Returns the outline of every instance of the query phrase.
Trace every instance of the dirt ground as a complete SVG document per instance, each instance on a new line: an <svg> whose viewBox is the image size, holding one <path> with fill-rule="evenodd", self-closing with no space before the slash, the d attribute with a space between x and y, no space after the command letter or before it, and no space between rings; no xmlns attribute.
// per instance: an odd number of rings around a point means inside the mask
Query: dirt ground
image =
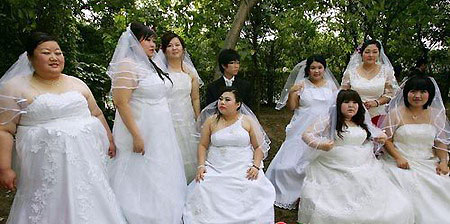
<svg viewBox="0 0 450 224"><path fill-rule="evenodd" d="M268 157L265 161L265 167L267 168L270 162L273 158L284 140L285 136L285 127L289 122L291 118L292 113L286 110L277 111L272 108L263 107L260 112L258 116L262 125L264 127L272 142ZM6 191L2 189L0 192L0 224L6 223L10 207L11 206L14 194L10 191ZM297 217L297 210L290 211L276 208L275 213L276 221L282 221L288 224L295 224ZM447 115L450 116L450 111L447 111ZM449 108L450 104L446 106Z"/></svg>

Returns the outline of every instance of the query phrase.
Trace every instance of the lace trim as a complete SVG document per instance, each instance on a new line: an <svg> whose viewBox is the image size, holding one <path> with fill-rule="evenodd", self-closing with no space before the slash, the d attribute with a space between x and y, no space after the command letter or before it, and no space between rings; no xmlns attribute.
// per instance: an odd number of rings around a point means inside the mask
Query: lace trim
<svg viewBox="0 0 450 224"><path fill-rule="evenodd" d="M275 201L274 204L276 206L280 208L290 210L294 210L296 209L298 204L297 201L293 203L289 204L287 203L283 203Z"/></svg>

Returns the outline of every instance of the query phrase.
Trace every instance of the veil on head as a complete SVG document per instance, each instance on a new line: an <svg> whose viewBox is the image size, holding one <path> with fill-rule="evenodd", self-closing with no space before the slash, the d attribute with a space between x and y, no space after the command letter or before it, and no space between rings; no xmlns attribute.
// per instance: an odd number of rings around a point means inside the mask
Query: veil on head
<svg viewBox="0 0 450 224"><path fill-rule="evenodd" d="M241 103L241 105L239 109L239 113L248 117L249 117L252 123L252 127L256 127L256 131L255 132L257 140L264 154L264 158L266 158L267 157L271 142L268 136L259 122L256 116L251 110L248 106L243 103ZM197 128L198 132L201 132L201 128L202 128L205 121L210 117L216 114L217 112L217 106L218 100L215 101L204 108L201 112L199 117L197 121Z"/></svg>
<svg viewBox="0 0 450 224"><path fill-rule="evenodd" d="M199 87L203 87L204 83L201 79L191 59L189 54L186 49L183 54L183 67L187 69L189 73L190 73L196 76L198 80L199 86ZM154 61L161 70L167 73L169 72L168 66L168 62L164 53L161 48L153 58Z"/></svg>
<svg viewBox="0 0 450 224"><path fill-rule="evenodd" d="M346 68L346 71L350 69L355 68L361 64L363 63L361 55L360 50L363 44L362 44L358 46L358 47L352 55L348 64ZM379 51L379 59L377 62L377 64L384 65L388 67L389 69L393 70L393 67L389 59L386 54L385 54L383 45L382 45L381 41L377 40L376 41L380 44L381 48Z"/></svg>
<svg viewBox="0 0 450 224"><path fill-rule="evenodd" d="M27 100L23 97L21 92L24 88L24 86L28 86L30 78L32 77L34 70L28 58L27 52L25 52L20 55L18 60L14 63L0 79L0 125L4 125L10 122L22 114L26 113Z"/></svg>
<svg viewBox="0 0 450 224"><path fill-rule="evenodd" d="M440 91L439 87L433 77L428 77L432 82L434 86L435 90L435 95L430 106L428 106L428 110L430 110L430 124L434 126L436 131L435 141L442 143L445 147L434 146L435 149L446 151L449 152L450 142L450 125L447 117L445 108ZM404 101L403 92L403 88L396 93L394 98L390 101L389 106L389 110L388 114L384 118L379 120L378 126L383 128L389 138L393 137L397 128L404 124L404 114L403 112L406 108Z"/></svg>
<svg viewBox="0 0 450 224"><path fill-rule="evenodd" d="M308 77L305 77L305 69L307 60L303 60L295 66L294 67L289 76L284 86L279 99L277 100L277 104L275 108L275 109L279 110L283 108L286 104L289 95L289 91L294 84L300 83L304 81ZM339 86L335 78L331 72L328 68L326 68L323 76L326 81L327 79L327 81L329 85L331 82L332 88L336 88L333 90L337 90Z"/></svg>
<svg viewBox="0 0 450 224"><path fill-rule="evenodd" d="M140 43L131 30L130 26L128 26L125 32L122 33L117 45L113 56L108 68L107 73L111 80L112 89L118 88L127 89L135 89L139 86L139 81L150 74L156 73L156 70L146 54Z"/></svg>

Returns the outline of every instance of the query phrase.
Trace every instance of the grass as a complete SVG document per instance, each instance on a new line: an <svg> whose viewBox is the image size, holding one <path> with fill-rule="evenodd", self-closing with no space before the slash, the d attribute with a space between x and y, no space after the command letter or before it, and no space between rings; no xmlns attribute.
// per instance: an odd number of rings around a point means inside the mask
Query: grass
<svg viewBox="0 0 450 224"><path fill-rule="evenodd" d="M285 110L277 111L272 108L262 107L260 112L258 116L261 123L267 133L272 141L271 146L268 157L265 161L265 167L267 168L270 162L273 158L277 152L285 138L285 127L289 122L292 116L292 112ZM12 203L13 197L13 193L2 189L0 191L0 224L5 224L8 216L10 207ZM275 218L276 222L281 221L285 222L288 224L295 224L297 219L297 210L286 210L275 208ZM447 117L450 117L450 110L447 110ZM448 103L446 108L450 108L450 104Z"/></svg>

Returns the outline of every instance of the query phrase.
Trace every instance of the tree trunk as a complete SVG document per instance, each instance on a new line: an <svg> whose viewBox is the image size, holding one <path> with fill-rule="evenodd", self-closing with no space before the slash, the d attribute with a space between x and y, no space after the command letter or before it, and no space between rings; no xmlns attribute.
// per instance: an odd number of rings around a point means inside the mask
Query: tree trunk
<svg viewBox="0 0 450 224"><path fill-rule="evenodd" d="M258 1L259 0L241 0L239 9L234 18L231 29L228 32L224 42L224 45L222 49L229 49L229 48L233 49L236 45L237 41L238 41L240 32L246 20L251 9ZM217 65L215 71L215 79L216 79L222 75L219 69L219 65Z"/></svg>

